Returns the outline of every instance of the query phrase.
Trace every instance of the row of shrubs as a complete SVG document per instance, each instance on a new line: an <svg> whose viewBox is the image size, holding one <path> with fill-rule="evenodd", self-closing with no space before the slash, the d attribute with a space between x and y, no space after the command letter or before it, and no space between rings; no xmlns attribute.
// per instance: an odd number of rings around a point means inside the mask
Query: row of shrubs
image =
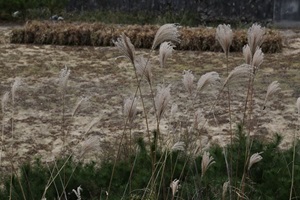
<svg viewBox="0 0 300 200"><path fill-rule="evenodd" d="M151 48L154 37L159 26L153 25L115 25L99 23L71 23L63 22L55 23L47 21L28 21L23 28L19 29L13 30L11 37L11 43L22 43L45 44L66 45L109 46L113 46L113 41L124 32L129 37L136 48ZM181 39L181 44L176 44L178 50L222 51L221 46L215 41L215 28L195 27L183 27L180 29ZM273 53L280 52L282 48L282 39L278 31L269 29L267 29L265 40L262 46L263 53ZM230 50L240 52L245 44L247 44L247 35L246 30L240 29L242 30L235 30L234 33L233 43Z"/></svg>

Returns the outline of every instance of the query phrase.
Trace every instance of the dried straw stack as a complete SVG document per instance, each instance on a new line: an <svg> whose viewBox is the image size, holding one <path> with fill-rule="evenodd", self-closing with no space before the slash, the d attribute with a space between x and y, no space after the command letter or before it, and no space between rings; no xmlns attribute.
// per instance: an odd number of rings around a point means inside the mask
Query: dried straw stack
<svg viewBox="0 0 300 200"><path fill-rule="evenodd" d="M113 46L113 41L123 33L128 36L136 48L151 48L155 34L159 27L154 25L115 25L99 23L73 23L61 22L55 23L48 21L28 21L23 28L19 29L13 30L11 37L11 43L23 43L44 44L67 45L74 45ZM197 27L193 28L189 27L183 27L180 29L181 39L181 43L177 44L177 49L182 50L211 51L222 51L221 46L216 42L215 35L215 29L211 28ZM282 39L279 33L275 30L267 29L264 43L262 46L263 53L273 53L280 52L282 48ZM234 51L241 52L244 45L247 44L247 35L246 30L234 30L234 36L233 43L230 50L232 52Z"/></svg>

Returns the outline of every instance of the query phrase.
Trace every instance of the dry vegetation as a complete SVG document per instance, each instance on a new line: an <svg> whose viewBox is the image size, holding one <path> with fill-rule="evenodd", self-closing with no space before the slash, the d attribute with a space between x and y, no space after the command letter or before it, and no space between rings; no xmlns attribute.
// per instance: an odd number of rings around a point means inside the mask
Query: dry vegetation
<svg viewBox="0 0 300 200"><path fill-rule="evenodd" d="M129 25L125 26L121 25L111 25L100 23L79 23L71 23L63 22L55 23L47 21L28 21L22 29L17 29L13 31L11 38L11 43L22 43L45 44L68 45L75 45L112 46L115 39L124 33L129 37L136 48L150 48L151 46L156 32L159 27L154 25ZM183 27L180 29L181 41L177 48L181 50L221 51L221 47L215 40L215 28L197 27ZM282 49L282 39L278 31L274 30L268 29L266 35L265 43L262 46L263 52L270 53L280 52ZM246 30L235 30L234 33L233 43L230 50L240 52L242 48L247 42Z"/></svg>
<svg viewBox="0 0 300 200"><path fill-rule="evenodd" d="M16 77L22 77L21 86L15 96L15 100L7 106L2 115L3 133L9 133L13 126L14 133L13 144L17 151L12 151L14 155L9 154L8 150L12 142L10 134L5 134L2 143L4 150L2 163L4 172L5 168L10 166L10 158L18 158L16 164L24 160L32 159L32 155L40 156L45 160L54 160L62 151L65 144L77 154L82 136L100 141L101 151L97 151L96 158L106 157L115 151L117 146L122 150L122 145L116 142L121 137L124 124L124 119L122 115L122 106L125 98L131 95L136 88L132 67L127 60L121 58L115 48L107 47L86 47L69 46L9 44L4 41L1 45L0 69L1 81L0 91L2 95L9 90ZM193 72L197 81L205 72L216 71L222 76L221 82L225 81L227 68L231 71L235 67L243 63L242 53L229 53L229 65L225 65L225 58L224 54L212 52L182 51L178 50L167 63L165 68L159 68L157 51L153 51L150 57L154 64L152 70L153 80L148 82L155 86L163 83L165 85L172 83L170 103L177 103L179 111L175 117L176 124L170 123L169 118L161 116L158 121L161 134L166 138L174 139L170 144L179 139L187 143L192 138L198 138L192 142L206 149L216 143L223 145L230 142L231 122L240 122L244 108L242 102L246 100L247 81L240 81L230 86L232 119L228 117L227 102L227 92L220 92L219 100L215 103L214 116L210 109L211 104L216 98L214 90L210 90L194 101L189 96L182 83L182 72L186 69L185 75ZM298 88L299 78L296 73L299 68L299 38L295 37L282 54L265 54L264 63L260 66L254 86L254 95L253 120L248 121L255 131L251 133L256 137L265 139L277 132L281 133L284 137L281 148L291 144L295 132L297 117L295 102L300 93ZM143 116L146 107L149 112L149 129L153 130L157 127L150 124L156 124L155 113L151 101L142 106L139 104L136 111L137 117L130 128L130 134L134 138L145 136L146 129ZM202 108L201 120L209 122L196 134L186 134L193 121L188 105ZM66 28L62 33L48 33L58 41L77 41L80 45L82 34L75 30ZM268 85L274 80L280 81L281 90L279 97L265 105L264 99ZM69 79L62 98L59 89L58 76L60 71L66 64L72 73L66 73ZM45 39L44 34L39 35L39 26L32 26L35 31L30 32L30 23L26 25L24 39L35 43L35 38ZM83 96L89 96L89 103L79 110L74 117L72 113L78 99ZM152 94L146 82L142 80L140 88L143 92L145 98L151 98ZM139 55L149 55L149 50L137 50ZM89 126L90 122L94 123L93 118L99 118L99 123ZM89 36L91 29L79 28ZM208 38L216 45L214 33ZM170 115L170 106L164 111L166 115ZM129 53L127 57L134 63L133 56ZM110 28L110 36L115 32L121 33ZM207 167L211 161L208 153L207 158ZM153 38L148 42L151 48ZM5 115L12 112L12 118ZM182 36L183 43L188 40ZM188 30L182 28L181 33ZM61 137L63 128L64 139ZM133 25L130 30L136 30ZM60 106L63 100L63 108ZM127 31L128 36L132 35ZM62 112L64 117L62 122Z"/></svg>

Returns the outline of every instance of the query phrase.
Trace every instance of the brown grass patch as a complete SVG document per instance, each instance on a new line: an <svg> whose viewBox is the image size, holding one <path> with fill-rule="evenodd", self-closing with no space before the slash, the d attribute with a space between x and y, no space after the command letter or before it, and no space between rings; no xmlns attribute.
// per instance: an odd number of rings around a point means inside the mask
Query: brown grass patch
<svg viewBox="0 0 300 200"><path fill-rule="evenodd" d="M66 45L107 46L112 46L115 39L123 32L129 37L136 48L151 48L154 37L156 32L159 27L154 25L129 25L125 26L121 25L109 25L101 23L73 23L61 22L55 23L47 21L28 21L22 29L13 30L11 37L11 43L23 43L46 44ZM221 47L217 42L215 38L215 29L213 28L195 27L197 28L183 27L180 29L181 41L178 45L177 49L182 50L211 51L222 51ZM282 39L278 31L275 30L267 29L265 41L262 46L263 52L270 53L280 52L282 49ZM231 47L231 51L236 51L240 52L242 48L247 42L246 30L234 30L234 41Z"/></svg>

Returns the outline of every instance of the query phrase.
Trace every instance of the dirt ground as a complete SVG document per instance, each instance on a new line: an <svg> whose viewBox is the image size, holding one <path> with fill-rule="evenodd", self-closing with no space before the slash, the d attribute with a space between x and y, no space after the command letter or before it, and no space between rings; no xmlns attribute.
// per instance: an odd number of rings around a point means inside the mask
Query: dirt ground
<svg viewBox="0 0 300 200"><path fill-rule="evenodd" d="M66 142L75 154L79 154L82 141L89 138L99 142L99 148L93 156L95 158L112 155L112 149L116 150L117 143L124 129L124 121L122 113L122 107L124 98L131 96L136 88L133 69L128 60L120 57L120 53L113 47L100 47L9 44L9 35L14 26L0 26L0 95L10 90L16 76L22 78L22 86L16 93L16 101L13 115L11 101L6 107L5 112L1 114L3 128L1 172L10 164L12 158L16 164L39 157L46 161L54 160L61 153L63 144L62 117L63 104L61 98L58 81L60 70L67 66L71 71L65 101L66 114L65 121ZM218 92L217 89L210 89L200 94L193 100L189 97L182 84L182 76L183 70L192 70L195 76L195 84L204 72L217 71L224 81L226 74L226 67L223 53L207 52L176 51L167 62L167 67L163 69L159 68L158 57L158 52L154 52L150 57L153 64L153 85L162 84L166 85L171 84L172 103L178 104L178 112L175 119L170 119L170 108L161 122L161 131L169 145L179 140L190 141L197 141L197 145L205 148L216 143L223 145L230 141L228 112L226 95L222 94L214 112L216 120L209 110ZM259 70L256 80L255 89L255 101L253 123L254 129L250 134L262 138L271 139L274 134L279 132L283 137L281 148L289 146L295 132L298 128L296 101L300 94L300 32L296 30L281 30L284 40L284 48L282 53L272 54L266 54L264 62ZM243 79L231 86L232 112L233 127L242 120L247 81ZM138 106L139 112L132 129L133 137L147 137L141 102ZM156 127L150 92L147 84L143 82L142 87L149 119L150 131ZM268 103L266 109L262 109L267 87L271 82L276 80L280 82L281 92ZM202 109L202 114L199 127L203 127L200 132L193 134L186 131L192 122L193 114L198 108ZM243 63L242 53L231 53L229 59L230 70ZM71 114L76 103L80 97L89 97L88 102L80 108L73 118ZM94 118L100 119L98 123L93 126L89 132L85 133ZM148 55L149 50L137 49L138 54ZM11 119L13 119L13 138L12 133Z"/></svg>

